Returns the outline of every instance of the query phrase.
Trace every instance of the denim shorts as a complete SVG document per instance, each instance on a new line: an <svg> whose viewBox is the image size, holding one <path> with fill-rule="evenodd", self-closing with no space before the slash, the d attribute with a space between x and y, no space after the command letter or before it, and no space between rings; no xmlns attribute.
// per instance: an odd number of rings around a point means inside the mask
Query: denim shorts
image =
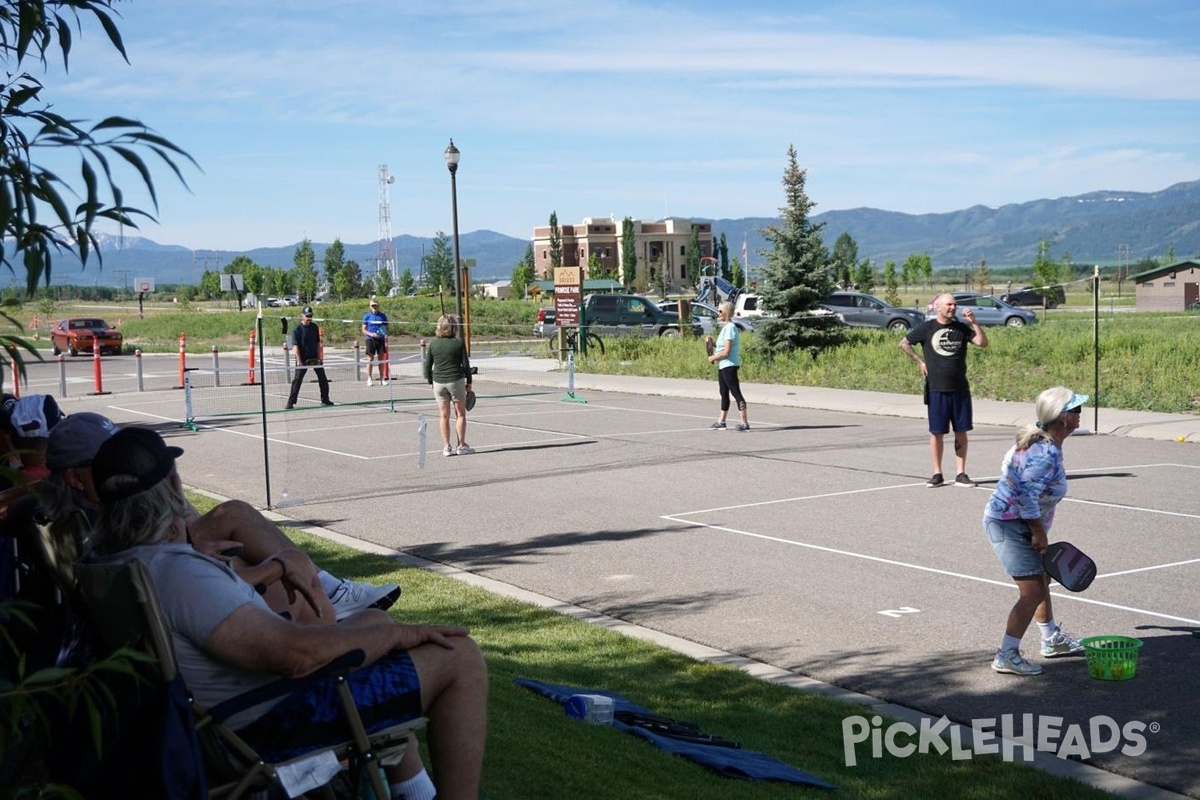
<svg viewBox="0 0 1200 800"><path fill-rule="evenodd" d="M1008 575L1015 578L1038 576L1044 574L1042 558L1032 547L1031 532L1027 523L1022 519L1008 520L1001 520L984 516L983 521L983 529L1002 566Z"/></svg>

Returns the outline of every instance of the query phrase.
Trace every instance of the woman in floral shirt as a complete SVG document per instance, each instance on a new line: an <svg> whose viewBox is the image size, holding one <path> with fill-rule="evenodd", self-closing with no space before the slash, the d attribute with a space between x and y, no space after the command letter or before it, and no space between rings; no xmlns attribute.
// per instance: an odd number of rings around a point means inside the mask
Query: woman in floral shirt
<svg viewBox="0 0 1200 800"><path fill-rule="evenodd" d="M1005 455L997 485L988 502L983 517L984 531L1006 572L1017 584L1020 596L1009 613L1002 643L992 662L992 668L998 672L1021 675L1038 675L1043 667L1026 661L1020 652L1020 642L1031 620L1036 620L1041 632L1041 654L1046 659L1082 651L1078 640L1065 633L1054 620L1048 578L1043 568L1041 555L1048 545L1048 533L1054 519L1056 506L1066 493L1067 483L1062 451L1064 440L1079 427L1082 406L1088 399L1088 395L1079 395L1064 387L1054 387L1041 393L1035 402L1036 423L1024 427L1017 433L1015 446Z"/></svg>

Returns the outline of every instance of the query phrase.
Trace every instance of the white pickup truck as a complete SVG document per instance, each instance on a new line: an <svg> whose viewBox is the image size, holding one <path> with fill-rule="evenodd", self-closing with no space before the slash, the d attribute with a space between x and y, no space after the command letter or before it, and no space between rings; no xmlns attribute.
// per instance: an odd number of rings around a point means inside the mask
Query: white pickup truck
<svg viewBox="0 0 1200 800"><path fill-rule="evenodd" d="M741 293L737 296L734 302L734 317L761 317L764 315L759 305L760 300L760 296L756 294Z"/></svg>

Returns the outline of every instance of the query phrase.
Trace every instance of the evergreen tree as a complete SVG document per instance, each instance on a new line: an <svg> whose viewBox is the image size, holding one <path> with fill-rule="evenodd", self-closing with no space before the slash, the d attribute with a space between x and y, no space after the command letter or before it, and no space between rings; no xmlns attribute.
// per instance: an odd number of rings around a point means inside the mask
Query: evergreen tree
<svg viewBox="0 0 1200 800"><path fill-rule="evenodd" d="M842 232L835 242L832 259L833 278L840 287L849 288L851 283L855 280L852 272L857 264L857 242L846 232Z"/></svg>
<svg viewBox="0 0 1200 800"><path fill-rule="evenodd" d="M694 282L698 281L700 273L700 260L702 256L701 251L699 237L699 226L693 224L689 241L686 249L685 262L685 273L682 277L689 281Z"/></svg>
<svg viewBox="0 0 1200 800"><path fill-rule="evenodd" d="M621 266L618 280L627 287L631 287L636 279L637 258L634 225L632 218L626 216L622 223Z"/></svg>
<svg viewBox="0 0 1200 800"><path fill-rule="evenodd" d="M378 270L374 278L372 289L370 295L386 297L389 296L394 285L392 277L388 269Z"/></svg>
<svg viewBox="0 0 1200 800"><path fill-rule="evenodd" d="M337 276L341 271L345 264L345 254L344 247L339 238L335 238L332 244L325 250L324 257L325 280L328 285L333 286Z"/></svg>
<svg viewBox="0 0 1200 800"><path fill-rule="evenodd" d="M891 305L898 307L901 303L895 260L890 258L885 261L884 271L885 293L884 300Z"/></svg>
<svg viewBox="0 0 1200 800"><path fill-rule="evenodd" d="M416 282L410 267L405 267L401 274L399 281L399 287L400 293L404 296L410 295L415 291Z"/></svg>
<svg viewBox="0 0 1200 800"><path fill-rule="evenodd" d="M561 231L559 226L556 212L552 212L549 219L550 230L549 253L551 273L546 277L550 279L554 279L553 270L562 266L562 250Z"/></svg>
<svg viewBox="0 0 1200 800"><path fill-rule="evenodd" d="M364 296L363 292L361 268L357 261L351 260L345 262L332 279L331 286L336 296L340 299L356 298Z"/></svg>
<svg viewBox="0 0 1200 800"><path fill-rule="evenodd" d="M512 276L512 288L513 296L517 298L524 298L528 287L535 281L535 257L532 243L529 243L523 256L514 269Z"/></svg>
<svg viewBox="0 0 1200 800"><path fill-rule="evenodd" d="M449 238L444 232L439 230L435 235L430 252L425 255L425 264L426 286L435 292L444 290L453 295L455 286L455 268L453 254Z"/></svg>
<svg viewBox="0 0 1200 800"><path fill-rule="evenodd" d="M774 248L765 254L767 260L762 269L762 306L767 313L779 315L764 320L757 338L758 345L768 357L796 350L803 350L815 356L820 351L837 345L843 340L844 330L835 316L816 316L811 313L835 289L830 274L830 258L821 236L822 225L811 223L809 215L815 204L807 197L805 190L806 171L799 169L795 148L789 145L787 166L782 180L786 203L780 210L780 225L767 227L762 233Z"/></svg>
<svg viewBox="0 0 1200 800"><path fill-rule="evenodd" d="M736 287L741 288L745 288L745 274L739 258L735 256L731 260L729 281Z"/></svg>
<svg viewBox="0 0 1200 800"><path fill-rule="evenodd" d="M315 266L315 253L310 240L306 236L296 248L294 255L293 281L300 300L305 303L310 302L317 292L317 274Z"/></svg>
<svg viewBox="0 0 1200 800"><path fill-rule="evenodd" d="M719 238L718 252L713 255L718 258L720 267L720 275L723 279L731 281L732 275L730 267L729 252L726 238L726 234L722 232Z"/></svg>
<svg viewBox="0 0 1200 800"><path fill-rule="evenodd" d="M858 291L866 293L872 293L875 285L875 271L871 261L868 257L862 260L856 265L853 276L853 282Z"/></svg>

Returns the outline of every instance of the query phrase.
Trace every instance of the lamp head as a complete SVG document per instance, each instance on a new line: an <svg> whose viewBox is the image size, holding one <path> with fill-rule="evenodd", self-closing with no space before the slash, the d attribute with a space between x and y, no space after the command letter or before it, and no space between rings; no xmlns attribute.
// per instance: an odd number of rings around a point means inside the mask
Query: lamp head
<svg viewBox="0 0 1200 800"><path fill-rule="evenodd" d="M461 155L459 150L454 144L452 138L448 146L444 152L444 156L449 170L453 175L456 171Z"/></svg>

